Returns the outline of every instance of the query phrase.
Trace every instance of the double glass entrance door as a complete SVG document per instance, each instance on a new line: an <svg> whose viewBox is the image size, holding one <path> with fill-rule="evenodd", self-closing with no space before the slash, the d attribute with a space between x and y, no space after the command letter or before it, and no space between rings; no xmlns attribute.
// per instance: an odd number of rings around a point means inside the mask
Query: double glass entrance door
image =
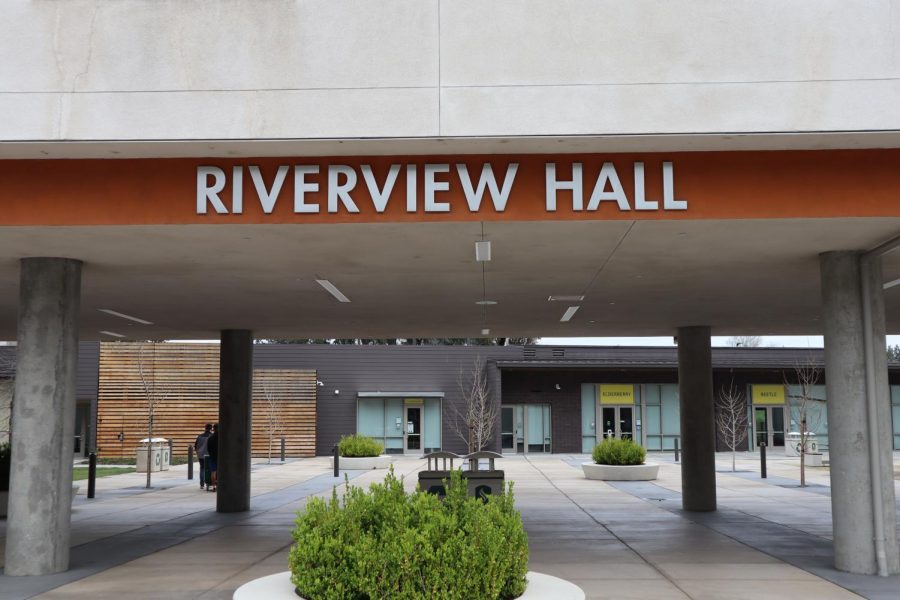
<svg viewBox="0 0 900 600"><path fill-rule="evenodd" d="M532 404L528 405L502 405L501 410L501 445L503 453L540 453L551 452L551 431L550 408L549 404Z"/></svg>
<svg viewBox="0 0 900 600"><path fill-rule="evenodd" d="M785 443L784 418L784 407L780 406L770 406L766 407L754 406L754 441L757 448L763 443L770 447L784 447Z"/></svg>
<svg viewBox="0 0 900 600"><path fill-rule="evenodd" d="M601 430L603 439L613 437L623 439L633 439L634 435L634 406L601 406Z"/></svg>

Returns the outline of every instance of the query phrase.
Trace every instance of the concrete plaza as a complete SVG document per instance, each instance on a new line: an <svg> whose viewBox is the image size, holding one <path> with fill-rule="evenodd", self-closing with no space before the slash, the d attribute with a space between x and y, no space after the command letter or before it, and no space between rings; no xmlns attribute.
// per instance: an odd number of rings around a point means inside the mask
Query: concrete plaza
<svg viewBox="0 0 900 600"><path fill-rule="evenodd" d="M630 599L857 598L897 598L900 576L881 578L851 575L833 570L828 468L808 468L808 488L798 488L798 458L769 457L769 479L760 480L757 456L739 455L737 472L731 473L730 455L717 454L718 512L689 514L681 510L680 468L668 453L649 457L662 464L658 481L609 483L584 480L578 466L585 456L555 455L504 458L501 465L515 485L516 498L530 539L531 569L563 577L580 585L590 598ZM245 581L286 569L294 514L312 495L328 495L343 479L333 479L328 458L317 458L272 465L254 464L252 511L225 515L216 512L214 496L187 479L185 466L154 475L154 490L144 490L145 475L129 474L99 479L95 500L86 500L84 484L74 502L71 570L53 576L0 577L0 599L36 598L104 598L227 599ZM426 465L421 459L399 458L394 465L412 489L416 472ZM384 471L348 472L354 486L382 479ZM0 521L0 535L5 537L6 521Z"/></svg>

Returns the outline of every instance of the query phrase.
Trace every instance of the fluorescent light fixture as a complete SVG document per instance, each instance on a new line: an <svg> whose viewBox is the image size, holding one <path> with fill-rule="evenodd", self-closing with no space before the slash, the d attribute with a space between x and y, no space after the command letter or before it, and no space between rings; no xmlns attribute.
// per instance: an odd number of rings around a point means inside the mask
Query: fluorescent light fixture
<svg viewBox="0 0 900 600"><path fill-rule="evenodd" d="M110 331L103 330L103 331L98 332L100 333L109 336L119 338L123 338L127 337L125 335Z"/></svg>
<svg viewBox="0 0 900 600"><path fill-rule="evenodd" d="M491 241L476 241L475 244L476 257L476 261L481 262L486 262L491 260Z"/></svg>
<svg viewBox="0 0 900 600"><path fill-rule="evenodd" d="M889 289L898 285L900 285L900 279L897 279L890 281L883 284L883 289Z"/></svg>
<svg viewBox="0 0 900 600"><path fill-rule="evenodd" d="M125 319L145 325L153 325L153 323L149 321L136 317L122 313L109 309L98 309L98 311L102 312Z"/></svg>
<svg viewBox="0 0 900 600"><path fill-rule="evenodd" d="M490 329L486 328L485 328L481 330L481 335L482 335L486 336L490 334Z"/></svg>
<svg viewBox="0 0 900 600"><path fill-rule="evenodd" d="M581 306L570 306L565 312L560 320L562 322L567 322L571 320L571 319Z"/></svg>
<svg viewBox="0 0 900 600"><path fill-rule="evenodd" d="M346 296L333 284L329 280L321 279L316 279L316 282L321 286L339 301L343 303L349 303L350 299Z"/></svg>
<svg viewBox="0 0 900 600"><path fill-rule="evenodd" d="M484 306L491 305L496 305L498 301L490 300L480 300L475 302L475 304Z"/></svg>
<svg viewBox="0 0 900 600"><path fill-rule="evenodd" d="M559 301L568 302L578 302L583 301L585 295L552 295L548 297L548 301L553 302Z"/></svg>

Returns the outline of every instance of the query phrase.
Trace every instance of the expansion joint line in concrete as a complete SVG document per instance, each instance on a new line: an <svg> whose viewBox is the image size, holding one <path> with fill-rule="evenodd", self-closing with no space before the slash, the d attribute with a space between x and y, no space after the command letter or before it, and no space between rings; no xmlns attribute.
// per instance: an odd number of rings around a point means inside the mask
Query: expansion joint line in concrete
<svg viewBox="0 0 900 600"><path fill-rule="evenodd" d="M555 484L547 474L528 458L527 453L524 457L526 461L533 468L555 489L573 504L589 518L615 538L617 541L627 548L647 564L651 568L688 598L693 597L675 581L670 576L644 557L641 553L592 515L570 496Z"/></svg>

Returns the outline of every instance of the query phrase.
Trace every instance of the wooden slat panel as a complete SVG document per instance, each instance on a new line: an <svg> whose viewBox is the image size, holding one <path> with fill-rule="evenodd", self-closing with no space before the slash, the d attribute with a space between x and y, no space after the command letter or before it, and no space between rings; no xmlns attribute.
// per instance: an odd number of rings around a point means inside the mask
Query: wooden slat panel
<svg viewBox="0 0 900 600"><path fill-rule="evenodd" d="M142 343L102 343L100 350L97 439L98 455L102 457L132 457L140 439L148 437L148 394L158 398L154 414L153 436L173 439L176 454L184 454L207 422L216 422L218 418L219 346L214 344ZM273 456L280 452L280 437L285 437L287 457L314 457L316 432L316 372L311 370L262 369L254 371L252 445L253 456L267 456L269 417L275 415ZM120 432L124 434L124 440L117 439ZM141 381L141 369L146 383Z"/></svg>

